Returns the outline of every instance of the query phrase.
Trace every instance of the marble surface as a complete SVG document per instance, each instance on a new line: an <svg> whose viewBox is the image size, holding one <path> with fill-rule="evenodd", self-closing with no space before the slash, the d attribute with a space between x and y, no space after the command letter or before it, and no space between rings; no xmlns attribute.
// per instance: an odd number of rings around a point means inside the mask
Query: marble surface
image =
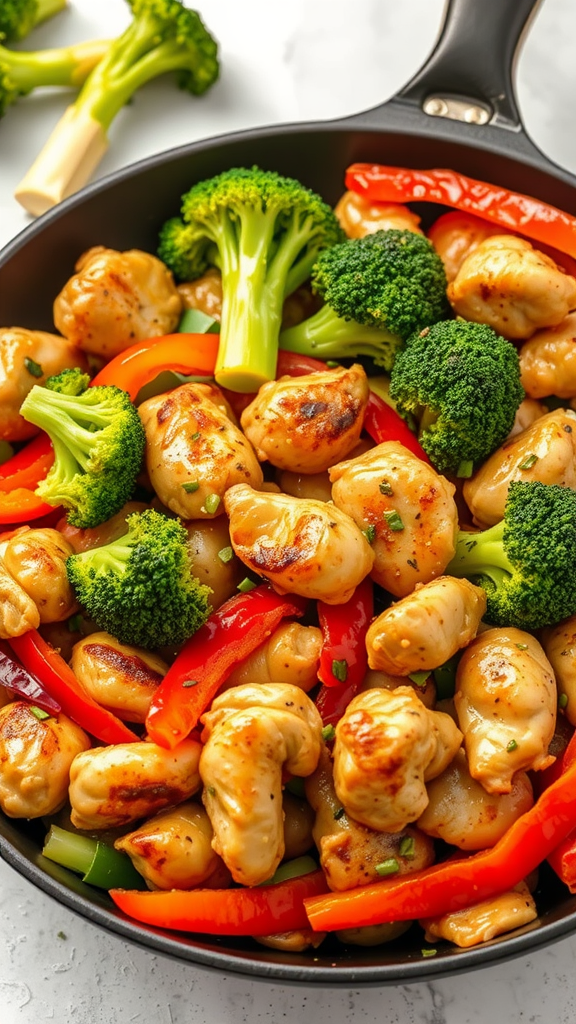
<svg viewBox="0 0 576 1024"><path fill-rule="evenodd" d="M493 1020L538 1024L551 1019L563 1024L576 1020L576 936L508 964L430 983L344 991L321 986L283 986L213 973L151 954L103 932L59 906L0 861L0 1019L3 1024L35 1024L52 1020L64 1024L109 1024L139 1022L150 1024L254 1024L292 1024L309 1018L320 1024L384 1020L389 1024L487 1024ZM431 48L442 14L443 0L284 0L282 4L265 0L195 0L220 43L223 63L222 80L209 95L195 105L164 81L148 86L113 125L110 149L98 172L103 175L155 151L232 129L284 121L334 117L361 110L389 97L411 76ZM517 92L524 120L532 137L550 157L576 173L576 136L574 132L576 5L573 0L544 0L518 62ZM0 126L0 246L26 226L28 218L12 198L13 190L67 103L61 94L53 92L27 98L9 112ZM59 45L65 41L116 34L128 21L123 0L70 0L70 10L29 37L30 46Z"/></svg>

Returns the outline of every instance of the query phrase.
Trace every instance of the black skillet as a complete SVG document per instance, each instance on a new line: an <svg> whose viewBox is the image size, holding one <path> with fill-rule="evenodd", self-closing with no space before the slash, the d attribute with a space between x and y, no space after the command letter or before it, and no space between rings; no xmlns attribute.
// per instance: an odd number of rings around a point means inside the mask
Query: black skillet
<svg viewBox="0 0 576 1024"><path fill-rule="evenodd" d="M0 254L0 324L52 329L51 302L73 270L76 257L91 245L155 250L159 225L178 211L180 195L195 181L234 166L255 164L296 177L334 203L342 192L344 168L354 161L381 162L418 168L447 167L539 198L576 213L576 179L547 160L526 135L517 109L512 83L513 63L523 31L536 6L535 0L449 0L440 39L425 66L392 101L341 121L290 125L235 133L171 150L130 166L79 193L24 231ZM0 853L16 870L60 902L103 927L152 950L203 966L269 979L340 984L411 982L492 964L542 947L576 930L576 902L544 867L537 896L540 918L518 932L467 951L440 945L434 957L422 957L422 932L416 927L395 943L374 948L342 947L334 939L309 956L277 953L249 941L210 941L142 926L125 918L113 908L106 894L83 884L76 876L40 858L41 830L34 824L0 817ZM34 281L34 303L30 299L30 281Z"/></svg>

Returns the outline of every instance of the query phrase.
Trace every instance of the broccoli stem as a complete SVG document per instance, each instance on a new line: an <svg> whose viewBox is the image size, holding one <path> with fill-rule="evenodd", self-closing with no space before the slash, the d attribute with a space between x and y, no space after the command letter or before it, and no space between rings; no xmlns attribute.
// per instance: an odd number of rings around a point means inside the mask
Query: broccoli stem
<svg viewBox="0 0 576 1024"><path fill-rule="evenodd" d="M363 325L337 316L330 306L325 305L315 314L304 322L282 332L280 336L280 347L286 350L320 358L329 358L365 355L372 357L377 364L390 369L393 363L395 353L400 344L400 339L384 329Z"/></svg>
<svg viewBox="0 0 576 1024"><path fill-rule="evenodd" d="M5 68L11 82L23 95L38 87L49 86L66 86L75 87L81 85L106 52L109 45L107 40L93 40L64 47L31 52L15 51L0 46L0 65Z"/></svg>
<svg viewBox="0 0 576 1024"><path fill-rule="evenodd" d="M61 12L68 5L68 0L37 0L37 6L35 15L34 24L37 25Z"/></svg>
<svg viewBox="0 0 576 1024"><path fill-rule="evenodd" d="M513 573L514 569L504 549L503 540L504 520L492 527L479 533L460 531L457 542L455 555L445 570L446 574L458 577L483 576L490 578L497 587L508 577Z"/></svg>

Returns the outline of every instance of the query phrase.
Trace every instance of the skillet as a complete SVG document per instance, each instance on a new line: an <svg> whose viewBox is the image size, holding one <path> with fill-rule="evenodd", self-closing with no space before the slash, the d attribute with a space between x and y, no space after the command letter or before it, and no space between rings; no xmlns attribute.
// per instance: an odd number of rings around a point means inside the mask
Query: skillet
<svg viewBox="0 0 576 1024"><path fill-rule="evenodd" d="M217 137L161 153L124 169L83 190L28 227L0 253L0 324L52 330L52 300L67 280L80 253L92 245L155 250L159 225L178 210L180 196L193 182L233 166L256 164L295 177L334 204L343 190L343 171L352 162L380 162L418 168L446 167L538 198L576 214L576 178L549 161L526 136L515 100L512 78L515 54L539 0L448 0L443 27L433 53L420 71L392 100L362 113L336 121L285 125ZM467 951L440 946L435 957L422 957L422 933L416 927L390 945L365 949L327 942L311 955L286 954L263 948L250 941L215 940L167 932L128 920L113 907L106 894L82 883L77 876L40 857L43 829L34 822L13 821L0 814L0 855L22 875L62 903L102 927L147 948L199 965L260 978L347 986L369 983L415 982L496 963L541 947L576 931L576 902L544 867L537 894L540 919L523 929ZM425 223L443 210L419 207ZM26 281L35 280L33 307Z"/></svg>

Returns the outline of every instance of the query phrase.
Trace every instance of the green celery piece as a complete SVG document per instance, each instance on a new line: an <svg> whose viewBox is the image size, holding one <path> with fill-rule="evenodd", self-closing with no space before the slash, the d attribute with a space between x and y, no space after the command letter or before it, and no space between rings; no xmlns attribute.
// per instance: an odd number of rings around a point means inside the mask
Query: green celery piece
<svg viewBox="0 0 576 1024"><path fill-rule="evenodd" d="M83 875L83 881L102 889L120 888L129 889L146 889L143 877L137 872L128 856L100 841L65 830L53 824L47 835L42 854L52 861Z"/></svg>

